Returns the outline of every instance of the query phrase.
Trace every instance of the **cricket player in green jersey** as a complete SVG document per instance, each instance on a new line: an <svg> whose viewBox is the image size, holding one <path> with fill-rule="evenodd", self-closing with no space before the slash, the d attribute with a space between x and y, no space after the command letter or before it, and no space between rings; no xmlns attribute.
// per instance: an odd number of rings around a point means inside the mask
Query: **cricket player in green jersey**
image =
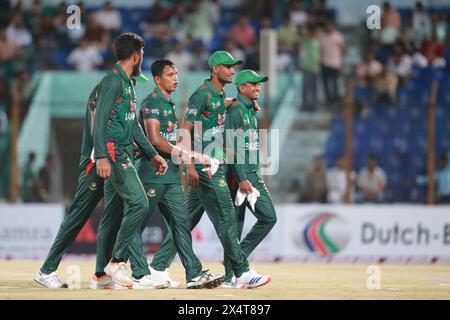
<svg viewBox="0 0 450 320"><path fill-rule="evenodd" d="M232 159L228 163L228 178L232 199L235 199L238 192L244 201L240 206L236 206L238 234L239 239L241 239L244 222L246 207L250 209L258 220L241 242L242 251L248 257L258 245L268 234L275 224L277 219L273 203L267 188L259 173L260 169L259 162L259 135L256 115L260 108L257 102L259 95L261 83L268 81L268 77L258 74L251 70L243 70L237 73L235 81L239 96L227 110L225 125L226 149L231 151ZM231 260L225 258L226 282L223 286L231 288L235 287L236 280L233 276ZM248 196L256 189L259 193L253 209L249 203Z"/></svg>
<svg viewBox="0 0 450 320"><path fill-rule="evenodd" d="M37 274L34 276L34 280L45 287L52 288L68 287L59 278L56 272L63 255L73 242L84 225L103 196L103 191L104 181L97 174L92 158L93 147L92 130L98 94L98 86L96 86L91 93L89 97L86 109L79 167L80 172L74 198L69 210L60 227L58 233L46 258L44 263ZM123 202L118 195L110 200L112 204L111 209L120 212L123 210ZM105 286L113 286L111 278L105 279L101 280ZM105 250L113 251L110 244Z"/></svg>
<svg viewBox="0 0 450 320"><path fill-rule="evenodd" d="M205 288L213 288L222 284L224 280L224 275L214 275L207 271L202 271L202 265L193 251L191 233L178 165L179 156L186 161L190 159L189 153L176 146L178 123L171 95L177 88L178 80L177 68L172 61L164 59L158 59L150 66L156 87L145 99L141 106L139 120L150 142L165 159L168 164L168 169L166 174L161 177L145 158L138 158L136 162L136 168L140 177L149 200L149 210L140 231L143 231L154 209L158 206L166 221L185 270L187 283L186 287L190 289ZM134 288L145 288L142 284L142 278L148 278L149 285L166 281L163 270L150 270L143 248L141 234L136 234L130 246L130 258ZM168 282L173 287L177 287L175 282ZM203 157L199 160L208 161L208 157Z"/></svg>
<svg viewBox="0 0 450 320"><path fill-rule="evenodd" d="M167 163L156 151L146 138L135 114L136 100L136 94L132 77L141 74L140 68L142 63L144 42L142 38L132 33L124 33L115 40L115 49L118 61L112 70L108 72L99 85L99 89L96 112L93 127L94 154L97 172L100 178L107 179L104 188L104 195L106 207L102 220L109 220L114 210L107 211L112 200L117 194L121 197L124 203L123 217L117 234L110 261L103 271L118 285L129 288L134 285L128 274L128 270L125 263L128 257L128 249L135 234L140 228L149 208L148 199L133 163L133 143L137 144L145 158L157 168L158 174L164 174L167 170ZM104 231L100 229L102 222L99 228L99 233Z"/></svg>
<svg viewBox="0 0 450 320"><path fill-rule="evenodd" d="M225 176L225 166L221 164L215 175L211 177L201 170L201 164L187 164L187 178L191 187L188 193L187 207L190 217L191 229L193 229L200 219L205 209L216 231L224 249L224 256L231 261L233 273L237 278L235 288L254 288L266 284L271 281L271 277L267 275L259 275L254 270L250 270L247 259L241 248L238 236L235 210ZM223 138L226 106L225 95L223 89L226 83L231 83L235 72L235 65L243 63L239 60L235 60L227 51L216 51L210 57L208 62L211 72L211 79L205 81L190 97L185 114L185 118L182 126L183 132L193 133L193 140L190 134L181 134L185 149L191 147L220 161L224 160L224 145ZM166 238L151 264L152 268L161 268L170 265L175 255L175 248L170 238Z"/></svg>
<svg viewBox="0 0 450 320"><path fill-rule="evenodd" d="M57 288L68 287L59 278L56 272L62 257L65 252L71 245L104 194L104 180L97 174L95 161L93 159L93 149L94 145L93 141L92 132L99 91L99 85L97 85L91 93L89 97L86 109L80 161L80 173L74 198L66 216L61 225L56 238L53 243L49 253L43 265L34 277L35 281L44 286L50 288ZM111 232L99 232L97 235L97 242L101 244L97 249L98 257L111 256L115 239L115 237L110 237ZM105 211L105 216L113 216L121 218L123 207L123 202L118 194L113 194L109 199L109 204ZM90 288L114 288L115 286L110 276L106 276L104 273L98 277L94 276L95 279L91 280ZM111 230L119 229L121 220L111 222ZM149 81L141 74L133 74L135 78L142 81ZM97 264L103 264L102 259L97 258Z"/></svg>

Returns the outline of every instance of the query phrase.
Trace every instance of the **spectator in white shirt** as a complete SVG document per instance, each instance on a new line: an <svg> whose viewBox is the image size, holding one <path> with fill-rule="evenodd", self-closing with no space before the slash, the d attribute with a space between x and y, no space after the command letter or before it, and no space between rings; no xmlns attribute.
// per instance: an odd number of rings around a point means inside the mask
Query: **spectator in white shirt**
<svg viewBox="0 0 450 320"><path fill-rule="evenodd" d="M295 26L301 26L305 25L308 21L308 14L303 8L301 2L297 0L292 3L290 13L290 18L292 22Z"/></svg>
<svg viewBox="0 0 450 320"><path fill-rule="evenodd" d="M98 23L99 24L104 28L107 30L112 31L110 30L116 31L120 29L122 25L122 18L120 12L114 9L110 1L106 1L102 9L96 13L96 19Z"/></svg>
<svg viewBox="0 0 450 320"><path fill-rule="evenodd" d="M368 160L367 167L365 167L359 172L357 180L357 185L359 190L358 197L360 202L370 202L379 203L383 202L384 198L384 191L386 187L387 183L386 175L383 169L379 167L379 162L377 156L373 155L369 155Z"/></svg>
<svg viewBox="0 0 450 320"><path fill-rule="evenodd" d="M193 59L192 54L185 50L183 46L180 42L176 42L175 47L175 49L171 51L167 54L166 59L173 61L177 67L179 73L180 73L191 70L192 66L192 61Z"/></svg>
<svg viewBox="0 0 450 320"><path fill-rule="evenodd" d="M402 49L400 46L396 45L393 50L393 54L388 62L388 67L389 71L396 75L399 79L399 82L402 84L411 76L412 72L412 58L408 54L404 54Z"/></svg>
<svg viewBox="0 0 450 320"><path fill-rule="evenodd" d="M32 36L30 31L25 28L25 24L22 16L20 15L15 15L12 20L6 31L7 36L9 39L13 39L16 43L24 47L25 47L29 46L32 42Z"/></svg>
<svg viewBox="0 0 450 320"><path fill-rule="evenodd" d="M432 25L430 17L428 13L421 2L417 2L412 17L412 29L413 27L412 33L415 44L418 46L425 40L430 38L432 30Z"/></svg>
<svg viewBox="0 0 450 320"><path fill-rule="evenodd" d="M343 156L337 159L335 167L327 171L326 175L327 191L328 189L327 199L329 203L342 203L344 202L347 189L349 190L350 202L352 202L354 192L353 188L355 177L356 176L355 172L351 171L349 179L347 179L347 167L348 165L346 160Z"/></svg>
<svg viewBox="0 0 450 320"><path fill-rule="evenodd" d="M103 63L103 58L96 47L88 44L90 43L85 39L80 42L80 46L71 52L67 59L68 64L72 65L77 71L86 72L92 71L96 69Z"/></svg>

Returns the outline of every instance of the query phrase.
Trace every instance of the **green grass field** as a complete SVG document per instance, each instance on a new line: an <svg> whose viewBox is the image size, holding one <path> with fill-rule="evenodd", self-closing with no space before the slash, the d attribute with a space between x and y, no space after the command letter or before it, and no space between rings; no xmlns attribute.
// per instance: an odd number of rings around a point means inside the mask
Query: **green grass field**
<svg viewBox="0 0 450 320"><path fill-rule="evenodd" d="M222 289L218 288L214 289L191 290L183 289L145 290L91 290L87 288L88 282L94 268L94 261L64 260L57 272L64 281L71 277L67 270L72 265L80 266L81 274L81 289L60 289L54 290L43 288L31 279L39 267L42 261L0 261L0 299L154 299L218 299L223 300L244 299L255 299L259 300L278 299L286 300L299 299L450 299L450 264L429 264L425 265L411 264L384 264L379 266L381 271L381 289L367 289L367 280L369 276L367 272L367 265L359 264L308 264L286 263L259 263L252 265L259 273L272 274L273 281L266 286L252 290ZM181 263L174 263L170 270L172 277L184 283L184 272ZM204 266L214 272L223 272L222 265L215 263L204 263Z"/></svg>

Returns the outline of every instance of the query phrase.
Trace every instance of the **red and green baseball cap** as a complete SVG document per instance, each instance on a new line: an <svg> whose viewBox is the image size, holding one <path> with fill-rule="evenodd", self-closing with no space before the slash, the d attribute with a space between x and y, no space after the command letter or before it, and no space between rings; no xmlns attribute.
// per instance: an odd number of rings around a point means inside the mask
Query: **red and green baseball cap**
<svg viewBox="0 0 450 320"><path fill-rule="evenodd" d="M242 60L238 60L234 59L232 55L229 52L225 51L215 51L210 57L208 61L208 64L210 68L211 68L218 65L234 65L243 64Z"/></svg>
<svg viewBox="0 0 450 320"><path fill-rule="evenodd" d="M265 82L269 80L268 76L258 74L254 71L252 70L246 69L237 73L235 80L235 84L237 87L248 82L252 83L256 83Z"/></svg>

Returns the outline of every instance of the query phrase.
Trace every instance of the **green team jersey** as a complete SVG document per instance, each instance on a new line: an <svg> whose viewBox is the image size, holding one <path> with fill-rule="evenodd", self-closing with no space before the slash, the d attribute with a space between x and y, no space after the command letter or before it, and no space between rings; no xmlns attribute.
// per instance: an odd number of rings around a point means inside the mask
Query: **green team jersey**
<svg viewBox="0 0 450 320"><path fill-rule="evenodd" d="M135 142L143 153L146 158L150 159L157 155L156 151L146 138L136 116L135 110L136 104L136 95L133 80L131 80L119 65L115 63L115 66L107 73L98 86L98 93L93 130L94 154L96 159L104 157L108 157L114 162L116 161L115 157L116 150L126 152L132 160L133 142Z"/></svg>
<svg viewBox="0 0 450 320"><path fill-rule="evenodd" d="M226 105L225 100L225 91L219 93L208 79L190 96L185 113L185 120L193 122L195 126L194 125L193 151L206 154L214 157L220 160L223 156L223 137L225 118ZM197 125L201 122L201 131Z"/></svg>
<svg viewBox="0 0 450 320"><path fill-rule="evenodd" d="M244 96L239 94L237 99L227 110L227 115L225 125L225 130L231 130L226 132L227 148L228 146L228 141L233 148L230 150L234 158L229 165L238 178L239 182L247 180L245 173L253 173L259 171L259 138L256 114L259 110L259 106L254 102L249 100Z"/></svg>
<svg viewBox="0 0 450 320"><path fill-rule="evenodd" d="M98 84L92 91L89 96L89 98L86 107L84 126L82 142L81 148L80 163L80 167L84 167L88 163L91 158L93 149L93 139L92 135L93 121L96 107L98 92Z"/></svg>
<svg viewBox="0 0 450 320"><path fill-rule="evenodd" d="M155 88L153 92L146 97L142 102L139 117L140 124L144 128L144 132L146 132L145 124L144 123L146 119L154 119L160 121L160 134L171 144L176 145L178 124L177 118L175 112L174 103L166 97L164 95L158 88ZM156 170L146 159L138 158L136 166L140 177L142 181L150 181L153 183L169 184L180 183L180 178L178 166L172 160L170 154L161 153L161 156L165 158L168 165L168 170L166 174L161 176L156 175Z"/></svg>

